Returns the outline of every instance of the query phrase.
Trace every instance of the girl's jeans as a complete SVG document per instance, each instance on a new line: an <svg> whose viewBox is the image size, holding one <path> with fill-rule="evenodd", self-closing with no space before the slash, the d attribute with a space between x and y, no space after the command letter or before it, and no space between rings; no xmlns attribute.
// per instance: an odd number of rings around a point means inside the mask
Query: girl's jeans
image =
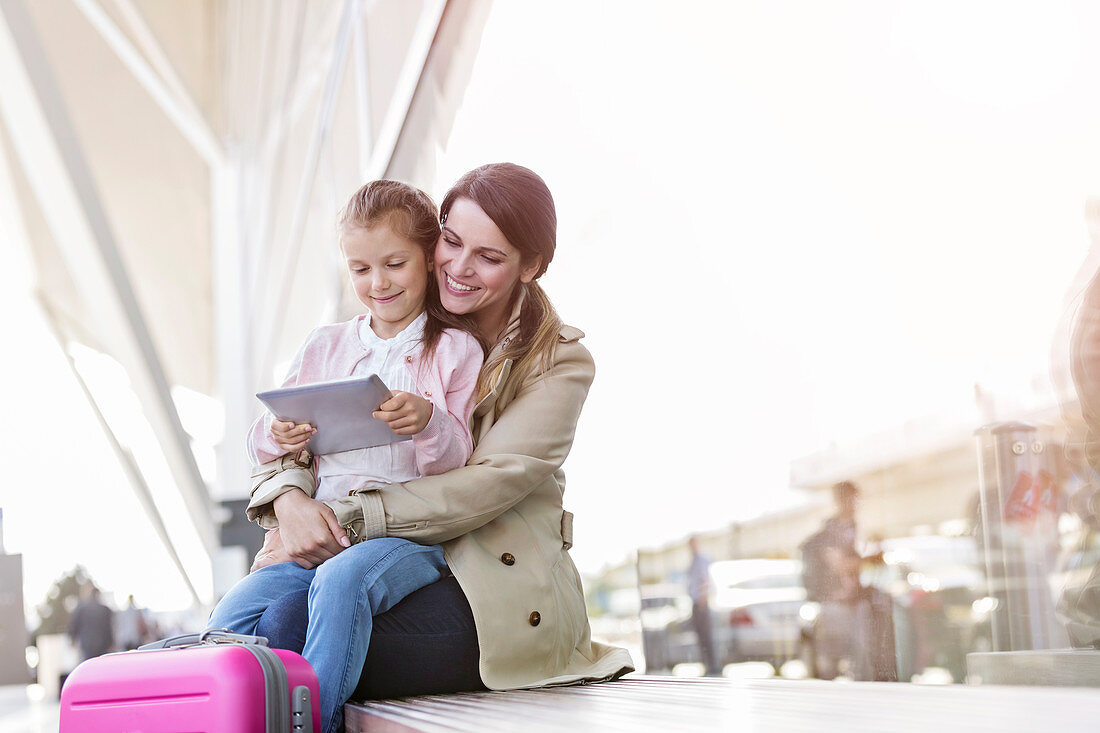
<svg viewBox="0 0 1100 733"><path fill-rule="evenodd" d="M207 628L221 628L243 634L254 634L258 621L268 605L289 592L308 588L308 621L303 655L317 673L320 691L320 711L325 733L331 733L341 728L343 704L355 689L363 669L371 634L373 615L384 613L410 593L444 577L448 573L442 549L437 546L425 546L395 538L378 538L353 545L314 569L305 569L292 562L264 567L240 580L221 600L211 614Z"/></svg>

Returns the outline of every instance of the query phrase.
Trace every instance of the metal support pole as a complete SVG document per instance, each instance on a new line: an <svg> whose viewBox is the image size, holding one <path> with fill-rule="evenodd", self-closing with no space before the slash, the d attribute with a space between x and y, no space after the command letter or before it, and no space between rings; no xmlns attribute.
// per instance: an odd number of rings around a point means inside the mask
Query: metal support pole
<svg viewBox="0 0 1100 733"><path fill-rule="evenodd" d="M164 77L159 76L111 19L94 0L73 0L74 3L151 97L161 108L183 136L210 165L216 165L222 160L223 152L221 144L194 102L186 92L162 52L158 54L147 43L146 52L152 52ZM145 27L140 25L136 27L139 32ZM135 13L130 19L140 18Z"/></svg>
<svg viewBox="0 0 1100 733"><path fill-rule="evenodd" d="M115 240L115 236L49 62L25 4L19 0L0 0L0 78L5 79L0 101L0 116L55 242L80 277L75 278L85 302L102 322L114 328L104 330L114 354L128 371L152 425L205 551L212 552L217 546L215 527L211 517L208 493L170 393L168 381Z"/></svg>
<svg viewBox="0 0 1100 733"><path fill-rule="evenodd" d="M1056 490L1049 455L1034 426L1014 421L983 427L977 431L983 548L990 596L996 601L991 620L994 651L1016 651L1054 648L1064 644L1064 633L1056 619L1049 579L1057 549L1056 510Z"/></svg>
<svg viewBox="0 0 1100 733"><path fill-rule="evenodd" d="M275 358L278 331L286 312L287 301L299 258L311 198L323 147L330 131L341 80L351 38L353 22L358 22L355 12L360 6L353 0L346 0L333 48L326 86L306 156L305 168L302 174L289 228L289 236L280 265L272 272L275 283L274 296L267 299L270 309L270 317L261 325L258 355L260 370L254 377L256 383L264 383L271 371Z"/></svg>
<svg viewBox="0 0 1100 733"><path fill-rule="evenodd" d="M66 361L75 380L85 397L104 435L111 447L133 490L138 502L164 547L187 589L196 608L203 605L191 577L183 563L177 549L168 532L163 516L157 506L149 486L131 451L123 445L105 417L99 403L81 374L66 344L67 340L58 318L45 300L40 297L38 303L46 321L65 356Z"/></svg>

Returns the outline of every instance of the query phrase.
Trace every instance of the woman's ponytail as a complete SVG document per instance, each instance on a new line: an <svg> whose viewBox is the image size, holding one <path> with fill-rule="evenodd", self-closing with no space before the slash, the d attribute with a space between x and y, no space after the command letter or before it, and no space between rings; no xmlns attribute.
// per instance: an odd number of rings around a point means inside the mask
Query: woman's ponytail
<svg viewBox="0 0 1100 733"><path fill-rule="evenodd" d="M535 280L519 286L521 302L518 330L501 350L487 361L480 374L478 386L478 399L484 398L492 388L501 364L509 358L513 362L509 379L521 384L530 377L539 375L553 364L554 352L559 339L562 322L546 293ZM498 415L505 405L497 402Z"/></svg>

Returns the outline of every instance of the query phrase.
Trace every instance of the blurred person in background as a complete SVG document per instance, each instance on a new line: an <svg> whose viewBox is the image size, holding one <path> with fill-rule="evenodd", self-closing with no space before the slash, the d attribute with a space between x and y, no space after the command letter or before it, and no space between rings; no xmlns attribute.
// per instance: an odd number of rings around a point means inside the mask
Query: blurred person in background
<svg viewBox="0 0 1100 733"><path fill-rule="evenodd" d="M104 654L111 651L114 643L113 628L113 611L100 601L99 590L90 580L81 587L81 600L78 604L71 619L68 632L70 637L79 650L81 661Z"/></svg>
<svg viewBox="0 0 1100 733"><path fill-rule="evenodd" d="M133 596L129 594L126 607L116 614L116 636L121 650L128 650L137 648L146 641L148 633L148 627L143 610L137 607Z"/></svg>
<svg viewBox="0 0 1100 733"><path fill-rule="evenodd" d="M859 490L851 481L843 481L833 486L836 513L824 522L822 527L803 542L800 547L803 561L803 578L808 600L818 602L820 609L813 635L817 674L821 679L831 679L837 676L841 660L852 660L855 638L857 605L860 593L859 575L861 558L856 548L856 511L859 500Z"/></svg>
<svg viewBox="0 0 1100 733"><path fill-rule="evenodd" d="M700 552L698 539L694 536L689 539L689 545L692 555L692 560L688 570L688 591L692 604L692 622L697 638L701 660L704 665L708 676L719 675L713 640L713 625L708 601L709 591L709 573L710 561L708 557Z"/></svg>
<svg viewBox="0 0 1100 733"><path fill-rule="evenodd" d="M822 528L805 540L801 546L803 562L803 578L808 600L818 602L820 610L813 631L816 675L823 679L833 679L843 670L856 680L896 681L897 674L891 597L871 585L863 586L860 571L878 572L884 559L880 550L865 556L857 549L856 513L860 498L859 488L849 480L833 485L836 513L824 522ZM847 669L841 670L842 660L847 664ZM875 544L882 543L882 538L877 536Z"/></svg>

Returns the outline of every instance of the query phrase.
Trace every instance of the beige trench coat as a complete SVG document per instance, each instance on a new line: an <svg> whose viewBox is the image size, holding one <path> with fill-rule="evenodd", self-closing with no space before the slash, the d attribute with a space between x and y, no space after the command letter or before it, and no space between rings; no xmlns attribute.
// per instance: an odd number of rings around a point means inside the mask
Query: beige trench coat
<svg viewBox="0 0 1100 733"><path fill-rule="evenodd" d="M476 406L473 419L475 450L466 466L448 473L380 487L367 488L352 497L328 502L354 539L390 536L443 546L448 564L471 604L479 641L481 679L489 689L509 689L611 679L635 669L628 651L592 641L579 575L570 557L572 515L564 511L562 501L565 479L561 467L572 445L576 424L595 373L591 355L580 342L583 332L565 325L561 330L554 362L549 371L519 384L509 378L511 362L505 361L491 392ZM249 516L258 517L263 504L278 494L269 487L253 497Z"/></svg>

